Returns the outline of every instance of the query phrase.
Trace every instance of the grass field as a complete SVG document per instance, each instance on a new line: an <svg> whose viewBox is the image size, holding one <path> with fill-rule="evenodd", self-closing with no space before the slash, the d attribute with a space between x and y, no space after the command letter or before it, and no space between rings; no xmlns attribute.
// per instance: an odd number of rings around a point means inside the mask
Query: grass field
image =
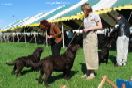
<svg viewBox="0 0 132 88"><path fill-rule="evenodd" d="M30 69L24 68L23 70L24 75L17 77L13 75L11 75L12 67L6 65L5 62L8 62L13 60L17 58L18 57L31 54L35 49L36 47L40 46L44 47L44 51L42 54L41 59L46 56L50 54L51 54L50 49L50 48L43 45L39 45L31 43L0 43L0 88L45 88L44 85L45 84L38 84L38 81L35 79L39 77L39 72L31 72ZM100 82L101 78L103 75L107 75L109 78L115 82L117 78L118 79L129 79L132 74L132 52L129 52L128 59L128 63L126 66L122 67L114 67L114 66L111 60L112 59L115 57L116 53L115 51L110 51L110 57L108 64L101 64L98 71L97 70L97 75L95 79L91 80L86 80L81 78L81 77L84 73L85 69L84 58L82 49L81 47L77 53L77 54L72 70L72 78L69 80L64 80L61 75L63 73L55 72L52 74L52 78L50 80L50 88L60 88L61 85L65 85L69 88L97 88L97 87ZM104 88L112 88L111 86L106 83L104 86ZM62 52L60 53L62 53L67 49L62 48Z"/></svg>

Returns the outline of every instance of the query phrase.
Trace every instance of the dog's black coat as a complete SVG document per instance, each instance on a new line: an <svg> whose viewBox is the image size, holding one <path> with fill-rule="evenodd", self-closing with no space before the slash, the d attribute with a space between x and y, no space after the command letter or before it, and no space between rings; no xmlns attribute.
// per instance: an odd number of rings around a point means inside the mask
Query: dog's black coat
<svg viewBox="0 0 132 88"><path fill-rule="evenodd" d="M47 87L48 83L48 80L54 70L55 71L63 72L63 76L66 78L69 78L70 76L71 69L73 65L74 60L76 56L76 52L79 47L79 45L70 45L67 49L65 53L61 55L57 56L51 56L45 57L45 58L41 60L39 66L40 64L40 72L39 83L42 83L44 80L44 82Z"/></svg>
<svg viewBox="0 0 132 88"><path fill-rule="evenodd" d="M20 57L14 61L12 62L7 62L6 64L10 65L14 65L14 67L12 73L12 74L16 74L17 76L21 74L22 69L25 67L32 67L33 70L35 70L34 65L34 63L38 63L40 61L41 53L43 52L43 48L42 47L38 47L33 53L32 55L24 56Z"/></svg>
<svg viewBox="0 0 132 88"><path fill-rule="evenodd" d="M113 31L109 33L109 36L108 34L105 36L104 45L101 50L102 51L98 51L99 60L99 64L102 63L108 63L109 54L109 50L111 46L111 44L117 40L118 34L118 30L113 30Z"/></svg>
<svg viewBox="0 0 132 88"><path fill-rule="evenodd" d="M99 63L99 64L102 63L108 63L109 51L109 46L104 46L101 51L98 51Z"/></svg>

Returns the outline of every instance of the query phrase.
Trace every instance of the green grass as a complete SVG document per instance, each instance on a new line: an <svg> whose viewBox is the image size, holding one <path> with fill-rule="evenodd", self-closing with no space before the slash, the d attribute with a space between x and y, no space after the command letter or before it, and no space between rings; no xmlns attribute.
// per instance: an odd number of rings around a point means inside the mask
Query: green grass
<svg viewBox="0 0 132 88"><path fill-rule="evenodd" d="M11 75L12 67L6 65L5 62L8 62L13 60L17 58L18 57L31 54L34 50L36 47L40 46L44 47L44 51L42 54L41 58L42 58L50 54L51 54L50 48L43 45L39 45L31 43L0 43L0 88L45 88L44 85L45 84L38 84L38 81L35 79L39 77L39 72L28 72L22 76L18 77ZM103 75L107 75L109 78L115 82L117 78L118 79L120 78L123 79L129 79L130 76L132 76L132 52L129 52L128 59L128 63L126 66L122 67L114 67L114 66L110 59L108 63L109 64L101 64L98 71L96 71L97 73L97 75L95 79L91 80L86 80L81 78L81 77L83 74L85 64L80 64L85 62L84 60L83 51L81 47L77 53L77 54L72 70L74 74L70 80L65 80L60 76L62 73L55 72L51 75L54 76L51 78L56 80L51 80L54 82L51 82L50 87L51 88L58 88L62 85L67 85L68 88L97 88L97 87L100 82L101 78ZM114 51L110 51L110 58L111 58L116 55L116 52ZM106 83L104 86L104 88L111 88L111 86ZM61 53L62 53L67 49L63 49L63 47ZM30 70L26 68L22 71L26 70Z"/></svg>

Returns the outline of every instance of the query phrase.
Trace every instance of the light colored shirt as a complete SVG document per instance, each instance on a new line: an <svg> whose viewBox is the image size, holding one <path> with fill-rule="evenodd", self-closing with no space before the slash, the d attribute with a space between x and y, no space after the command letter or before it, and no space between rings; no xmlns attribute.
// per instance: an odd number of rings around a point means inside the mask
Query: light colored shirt
<svg viewBox="0 0 132 88"><path fill-rule="evenodd" d="M97 25L97 22L101 21L101 19L99 15L95 13L91 13L93 12L89 13L89 16L85 18L84 19L84 25L85 29L88 29L89 28Z"/></svg>

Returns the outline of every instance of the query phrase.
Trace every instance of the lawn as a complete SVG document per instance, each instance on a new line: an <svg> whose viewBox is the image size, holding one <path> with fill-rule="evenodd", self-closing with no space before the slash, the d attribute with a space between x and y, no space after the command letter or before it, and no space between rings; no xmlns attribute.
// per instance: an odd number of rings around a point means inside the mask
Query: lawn
<svg viewBox="0 0 132 88"><path fill-rule="evenodd" d="M65 85L69 88L97 88L97 87L100 82L102 76L105 75L107 75L115 84L116 79L126 79L126 80L130 78L131 75L132 77L132 52L129 52L128 59L128 63L126 66L122 67L114 67L112 60L115 56L116 55L116 51L112 50L110 52L109 60L108 64L101 64L98 71L97 70L97 75L95 79L91 80L86 80L81 78L85 71L85 68L83 52L82 48L80 48L77 53L77 54L72 70L72 76L70 80L64 80L62 76L60 75L63 74L59 72L55 72L52 74L52 78L50 80L50 88L60 88L61 85ZM49 47L43 45L39 45L32 43L0 43L0 88L45 88L44 85L45 84L38 84L38 81L35 79L39 77L39 72L33 72L29 70L31 69L24 68L23 71L24 74L22 76L18 77L11 75L12 67L13 66L7 66L5 63L13 60L17 58L18 57L31 54L35 49L35 48L39 46L44 47L44 51L42 54L41 59L50 54L51 54L50 49ZM106 83L104 86L104 88L112 88L111 86ZM61 54L62 53L66 50L66 48L62 48Z"/></svg>

